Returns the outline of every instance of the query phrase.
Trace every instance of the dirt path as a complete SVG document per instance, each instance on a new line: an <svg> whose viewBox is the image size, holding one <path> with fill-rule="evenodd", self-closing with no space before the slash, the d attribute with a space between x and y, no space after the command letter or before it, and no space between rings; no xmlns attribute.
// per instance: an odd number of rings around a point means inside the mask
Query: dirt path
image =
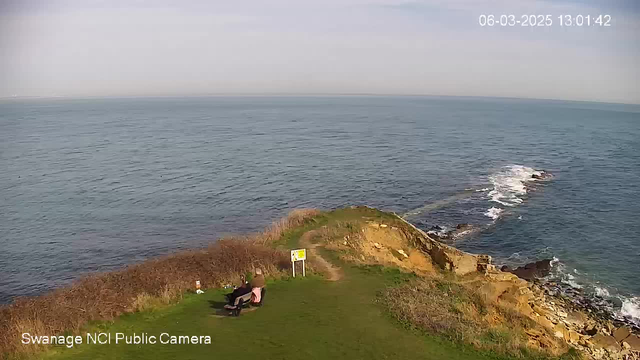
<svg viewBox="0 0 640 360"><path fill-rule="evenodd" d="M343 275L340 267L338 267L332 264L324 258L321 255L317 249L321 245L312 243L311 240L316 233L316 230L305 232L300 239L299 243L301 247L307 248L310 256L310 261L319 266L321 271L326 275L327 280L332 281L337 281L341 279Z"/></svg>

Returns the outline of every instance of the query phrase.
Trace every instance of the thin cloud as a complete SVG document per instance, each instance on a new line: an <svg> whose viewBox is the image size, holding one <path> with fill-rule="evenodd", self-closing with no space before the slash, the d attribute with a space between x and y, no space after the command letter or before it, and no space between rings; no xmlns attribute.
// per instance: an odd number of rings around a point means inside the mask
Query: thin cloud
<svg viewBox="0 0 640 360"><path fill-rule="evenodd" d="M164 95L228 93L340 93L421 94L528 97L640 103L638 15L618 7L607 10L608 3L579 2L438 0L432 1L352 0L299 1L289 0L231 2L227 1L87 1L71 0L47 2L28 0L18 4L5 2L0 14L0 96L23 95L99 96L104 95ZM611 11L615 25L608 28L507 28L478 26L478 15L485 13L583 13Z"/></svg>

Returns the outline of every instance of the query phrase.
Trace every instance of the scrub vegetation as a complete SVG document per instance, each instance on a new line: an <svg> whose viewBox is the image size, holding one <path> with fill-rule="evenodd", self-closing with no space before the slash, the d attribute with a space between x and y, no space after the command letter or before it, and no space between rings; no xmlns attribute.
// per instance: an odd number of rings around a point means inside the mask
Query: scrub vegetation
<svg viewBox="0 0 640 360"><path fill-rule="evenodd" d="M239 281L240 274L250 273L256 268L262 268L267 276L274 278L282 277L282 271L289 268L289 254L285 251L262 245L272 242L285 232L304 223L319 211L302 209L293 211L288 216L274 223L264 232L243 237L222 239L203 249L183 251L130 266L118 271L90 275L71 285L40 296L20 298L10 305L0 308L0 354L5 356L37 352L43 349L33 345L25 346L20 343L20 333L55 335L66 333L77 333L87 322L114 319L121 315L173 303L180 300L187 291L193 291L196 279L200 281L203 288L216 288Z"/></svg>
<svg viewBox="0 0 640 360"><path fill-rule="evenodd" d="M443 336L454 341L472 345L477 348L524 358L547 358L547 354L527 345L529 339L524 330L538 327L535 322L512 308L485 299L473 284L475 283L449 277L422 278L403 285L386 289L383 298L393 316L408 327Z"/></svg>
<svg viewBox="0 0 640 360"><path fill-rule="evenodd" d="M495 306L478 292L478 279L443 272L413 245L401 243L415 230L394 215L365 207L356 207L324 212L298 209L260 234L220 240L206 249L188 251L134 265L120 271L91 276L70 286L39 297L22 299L0 310L0 353L11 359L200 359L204 358L271 359L303 358L308 359L485 359L550 358L553 354L529 349L522 329L532 325L511 309ZM43 335L67 335L99 332L132 335L210 336L213 343L180 345L164 344L145 345L115 344L34 347L19 344L21 332ZM264 306L229 318L223 310L225 290L220 286L234 282L257 267L264 269L268 282ZM290 278L289 250L300 246L310 250L306 278ZM196 278L201 281L205 294L197 295L192 292ZM327 267L340 274L332 279Z"/></svg>

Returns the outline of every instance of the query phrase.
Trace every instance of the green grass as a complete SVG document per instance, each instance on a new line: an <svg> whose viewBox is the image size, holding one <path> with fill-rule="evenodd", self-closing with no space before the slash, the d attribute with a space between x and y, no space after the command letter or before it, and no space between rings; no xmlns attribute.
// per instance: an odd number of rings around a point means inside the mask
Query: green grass
<svg viewBox="0 0 640 360"><path fill-rule="evenodd" d="M332 226L339 222L346 223L352 221L356 222L369 221L374 221L379 222L384 221L391 224L403 224L394 215L371 208L360 207L356 208L343 208L321 213L321 214L308 221L306 224L284 234L280 240L274 243L274 246L290 249L297 248L299 238L307 231L318 229L324 226Z"/></svg>
<svg viewBox="0 0 640 360"><path fill-rule="evenodd" d="M412 275L378 267L358 268L345 268L346 277L338 282L328 282L317 276L278 281L269 284L264 307L237 317L215 317L211 302L223 302L223 291L209 291L203 295L190 295L178 304L162 309L125 316L112 324L100 326L102 331L158 335L163 332L175 335L211 335L212 345L81 345L73 349L62 349L46 357L50 359L214 359L228 358L241 359L292 359L296 358L313 359L483 359L496 358L488 354L480 354L471 349L403 328L391 318L377 302L377 295L384 287L403 282Z"/></svg>
<svg viewBox="0 0 640 360"><path fill-rule="evenodd" d="M360 267L339 263L343 268L344 278L336 282L329 282L318 276L281 280L269 283L264 307L237 317L218 317L212 305L220 307L223 301L224 290L210 290L202 295L188 295L178 304L163 308L124 316L110 324L93 325L91 330L115 333L158 335L165 332L174 335L211 335L212 345L114 345L81 345L71 349L59 348L37 356L53 360L72 359L154 359L315 359L504 359L492 353L478 352L472 348L413 330L394 320L380 300L380 295L386 287L402 284L416 276L380 266ZM380 221L394 221L393 216L371 209L344 209L321 214L300 228L285 234L275 246L295 248L302 233L339 221L367 220ZM334 253L321 251L325 257L335 263L339 261Z"/></svg>

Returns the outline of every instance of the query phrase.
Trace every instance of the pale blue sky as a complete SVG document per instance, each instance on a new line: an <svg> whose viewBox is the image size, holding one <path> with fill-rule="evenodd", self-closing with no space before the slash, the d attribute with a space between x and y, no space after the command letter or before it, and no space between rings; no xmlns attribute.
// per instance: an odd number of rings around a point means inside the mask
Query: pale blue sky
<svg viewBox="0 0 640 360"><path fill-rule="evenodd" d="M88 96L249 94L276 93L301 94L326 93L411 94L520 97L640 103L640 2L635 0L608 1L496 0L492 1L466 0L401 1L393 0L298 0L174 1L74 0L52 1L30 0L0 0L0 96ZM551 14L556 25L560 14L612 15L611 27L589 27L483 28L477 23L480 14Z"/></svg>

